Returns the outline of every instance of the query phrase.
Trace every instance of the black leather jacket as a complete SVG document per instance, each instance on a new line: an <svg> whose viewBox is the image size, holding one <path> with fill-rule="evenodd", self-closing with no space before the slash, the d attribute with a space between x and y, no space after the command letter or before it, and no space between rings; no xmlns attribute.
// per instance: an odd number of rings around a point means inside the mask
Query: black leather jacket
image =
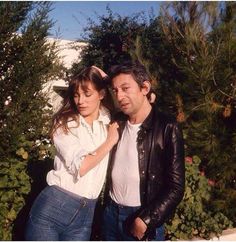
<svg viewBox="0 0 236 242"><path fill-rule="evenodd" d="M173 213L175 209L182 199L184 193L185 177L184 154L184 144L181 129L174 119L169 117L158 111L156 107L153 107L150 113L141 126L138 134L137 143L139 165L140 181L140 188L141 208L138 215L147 225L147 237L157 227L161 226ZM125 115L119 115L117 120L120 128L120 138L125 126L127 118ZM115 146L111 154L110 166L108 173L108 179L111 189L111 171L113 164L113 159L116 148Z"/></svg>

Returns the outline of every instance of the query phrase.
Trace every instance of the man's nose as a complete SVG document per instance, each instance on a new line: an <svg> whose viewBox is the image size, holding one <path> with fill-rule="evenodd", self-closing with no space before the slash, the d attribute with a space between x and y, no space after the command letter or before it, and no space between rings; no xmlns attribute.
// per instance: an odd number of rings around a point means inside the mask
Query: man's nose
<svg viewBox="0 0 236 242"><path fill-rule="evenodd" d="M118 101L121 101L123 99L124 95L124 93L120 90L116 92L116 97Z"/></svg>

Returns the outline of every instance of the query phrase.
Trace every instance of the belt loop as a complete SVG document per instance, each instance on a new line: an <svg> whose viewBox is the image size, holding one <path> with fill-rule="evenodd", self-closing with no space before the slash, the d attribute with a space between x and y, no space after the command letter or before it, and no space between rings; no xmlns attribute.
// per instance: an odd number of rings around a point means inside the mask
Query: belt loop
<svg viewBox="0 0 236 242"><path fill-rule="evenodd" d="M83 199L82 203L82 207L85 207L87 203L85 199Z"/></svg>

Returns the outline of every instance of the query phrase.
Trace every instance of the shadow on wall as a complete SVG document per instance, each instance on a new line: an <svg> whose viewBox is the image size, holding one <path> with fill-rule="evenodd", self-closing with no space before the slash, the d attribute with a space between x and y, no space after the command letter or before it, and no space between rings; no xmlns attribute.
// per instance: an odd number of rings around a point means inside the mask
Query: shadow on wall
<svg viewBox="0 0 236 242"><path fill-rule="evenodd" d="M53 169L53 160L48 158L44 159L46 160L41 160L29 162L28 167L28 173L31 178L33 182L31 185L31 190L27 197L25 201L25 205L18 214L16 219L14 223L12 234L12 240L16 241L23 241L25 240L24 235L26 224L28 217L29 212L34 201L37 196L46 186L47 185L46 180L46 176L49 170Z"/></svg>

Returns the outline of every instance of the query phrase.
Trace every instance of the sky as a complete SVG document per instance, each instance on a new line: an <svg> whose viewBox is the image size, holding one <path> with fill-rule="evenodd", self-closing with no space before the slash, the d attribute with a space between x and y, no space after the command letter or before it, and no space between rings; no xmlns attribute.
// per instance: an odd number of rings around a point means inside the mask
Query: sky
<svg viewBox="0 0 236 242"><path fill-rule="evenodd" d="M49 14L50 18L55 22L54 26L51 30L51 37L69 40L76 40L82 38L83 30L88 24L88 18L92 18L97 23L97 16L106 15L108 14L106 10L107 5L109 6L113 13L117 13L122 16L133 16L131 15L143 11L147 17L153 7L154 14L158 15L159 10L160 2L156 1L55 1L52 6L53 10Z"/></svg>

